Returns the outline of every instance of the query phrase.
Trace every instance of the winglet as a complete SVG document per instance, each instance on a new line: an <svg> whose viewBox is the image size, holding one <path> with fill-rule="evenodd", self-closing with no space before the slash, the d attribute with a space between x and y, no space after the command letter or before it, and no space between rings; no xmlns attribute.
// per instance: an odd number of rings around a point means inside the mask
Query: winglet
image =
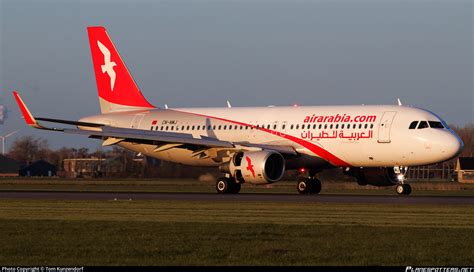
<svg viewBox="0 0 474 272"><path fill-rule="evenodd" d="M40 128L41 127L35 119L29 110L26 106L19 94L18 95L17 91L13 91L13 94L16 101L22 113L24 119L27 124L28 125L36 128Z"/></svg>

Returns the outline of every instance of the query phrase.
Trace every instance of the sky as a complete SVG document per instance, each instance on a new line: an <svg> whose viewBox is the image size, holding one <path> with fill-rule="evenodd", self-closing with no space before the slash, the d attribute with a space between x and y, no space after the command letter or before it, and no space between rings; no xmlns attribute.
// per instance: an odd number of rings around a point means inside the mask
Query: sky
<svg viewBox="0 0 474 272"><path fill-rule="evenodd" d="M0 104L7 105L9 117L4 126L0 126L0 135L19 129L18 133L7 140L7 148L16 137L31 135L47 139L52 148L69 147L87 147L95 151L100 145L99 141L80 136L35 130L25 125L11 95L12 90L17 89L35 116L77 120L81 117L100 113L86 27L93 25L105 26L125 62L145 96L154 105L176 107L222 107L229 99L233 106L364 104L395 104L398 96L404 104L429 109L442 117L450 124L461 126L473 122L473 61L473 2L456 0L399 0L270 1L266 0L176 1L91 1L50 1L0 0Z"/></svg>

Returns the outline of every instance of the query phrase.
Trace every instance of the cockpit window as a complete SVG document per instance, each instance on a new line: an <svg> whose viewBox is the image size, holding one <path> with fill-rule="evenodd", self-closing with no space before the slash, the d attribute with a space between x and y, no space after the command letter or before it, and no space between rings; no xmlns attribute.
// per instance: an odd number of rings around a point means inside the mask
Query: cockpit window
<svg viewBox="0 0 474 272"><path fill-rule="evenodd" d="M444 127L442 123L438 121L428 121L429 124L431 128L445 129L444 128Z"/></svg>
<svg viewBox="0 0 474 272"><path fill-rule="evenodd" d="M422 129L427 128L429 127L428 122L424 121L420 121L419 126L418 124L418 129Z"/></svg>
<svg viewBox="0 0 474 272"><path fill-rule="evenodd" d="M417 127L418 121L414 121L410 124L409 129L415 129Z"/></svg>

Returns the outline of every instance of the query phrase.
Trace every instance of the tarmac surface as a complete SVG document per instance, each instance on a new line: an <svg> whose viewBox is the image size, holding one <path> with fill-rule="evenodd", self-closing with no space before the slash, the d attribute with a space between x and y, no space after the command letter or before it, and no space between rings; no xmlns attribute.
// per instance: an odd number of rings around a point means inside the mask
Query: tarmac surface
<svg viewBox="0 0 474 272"><path fill-rule="evenodd" d="M474 197L434 196L404 196L392 195L388 196L372 195L328 195L309 195L287 194L245 194L225 195L214 193L149 193L127 192L77 192L55 191L0 191L0 199L13 199L36 200L48 199L57 200L162 200L185 201L224 201L228 202L245 201L293 202L334 203L374 203L397 204L474 204Z"/></svg>

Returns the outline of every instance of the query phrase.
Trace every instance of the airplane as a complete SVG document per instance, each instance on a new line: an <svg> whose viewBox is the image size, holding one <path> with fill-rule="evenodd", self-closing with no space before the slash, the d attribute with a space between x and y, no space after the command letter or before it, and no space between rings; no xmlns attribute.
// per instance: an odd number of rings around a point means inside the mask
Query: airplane
<svg viewBox="0 0 474 272"><path fill-rule="evenodd" d="M303 106L231 107L229 101L227 107L215 108L158 108L147 101L135 82L104 27L93 26L87 28L98 93L101 114L82 118L77 121L38 117L33 116L17 92L13 94L27 124L34 128L81 135L102 140L104 146L117 145L141 154L162 160L197 166L218 167L223 174L216 180L216 192L226 194L235 194L239 192L243 183L261 185L280 181L286 170L300 169L303 174L296 182L296 189L301 194L317 194L322 190L321 181L315 176L322 170L339 167L346 174L354 177L360 185L395 186L397 195L409 195L412 190L406 179L407 167L437 163L449 160L459 155L463 148L463 143L459 136L435 113L420 108L403 106L399 100L398 105ZM39 121L63 124L61 128L45 126Z"/></svg>

